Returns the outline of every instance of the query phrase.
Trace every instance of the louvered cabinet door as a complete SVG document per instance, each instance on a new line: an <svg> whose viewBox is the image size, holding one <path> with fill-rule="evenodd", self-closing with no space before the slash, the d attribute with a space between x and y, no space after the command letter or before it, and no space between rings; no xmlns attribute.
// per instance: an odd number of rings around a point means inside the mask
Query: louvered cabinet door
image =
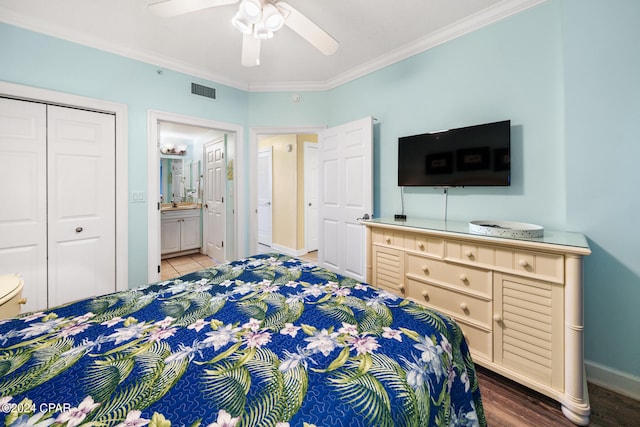
<svg viewBox="0 0 640 427"><path fill-rule="evenodd" d="M564 290L562 284L543 281L505 274L494 273L494 363L510 370L521 374L534 381L559 391L564 391L564 342L563 338L564 304Z"/></svg>
<svg viewBox="0 0 640 427"><path fill-rule="evenodd" d="M396 249L378 246L374 246L372 251L373 263L373 276L370 283L375 287L384 289L400 296L405 296L404 289L404 252Z"/></svg>

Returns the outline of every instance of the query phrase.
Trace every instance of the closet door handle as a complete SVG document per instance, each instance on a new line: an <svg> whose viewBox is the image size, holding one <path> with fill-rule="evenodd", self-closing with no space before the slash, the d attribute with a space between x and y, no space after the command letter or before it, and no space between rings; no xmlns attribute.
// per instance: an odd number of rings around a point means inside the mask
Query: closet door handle
<svg viewBox="0 0 640 427"><path fill-rule="evenodd" d="M83 227L77 227L75 230L76 233L79 233L83 231Z"/></svg>

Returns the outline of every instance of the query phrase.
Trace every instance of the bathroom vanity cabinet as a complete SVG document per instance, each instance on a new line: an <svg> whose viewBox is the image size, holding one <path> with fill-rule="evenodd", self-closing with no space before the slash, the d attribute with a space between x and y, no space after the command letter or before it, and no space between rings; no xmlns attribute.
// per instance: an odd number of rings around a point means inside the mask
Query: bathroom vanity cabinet
<svg viewBox="0 0 640 427"><path fill-rule="evenodd" d="M197 209L171 210L161 212L161 254L162 258L166 258L178 255L198 252L201 247L201 228L200 211Z"/></svg>

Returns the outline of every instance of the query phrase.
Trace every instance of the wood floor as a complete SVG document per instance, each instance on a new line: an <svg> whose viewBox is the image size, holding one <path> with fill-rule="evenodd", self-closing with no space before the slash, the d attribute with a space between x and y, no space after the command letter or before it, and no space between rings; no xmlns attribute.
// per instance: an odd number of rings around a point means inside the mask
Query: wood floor
<svg viewBox="0 0 640 427"><path fill-rule="evenodd" d="M559 403L545 396L530 390L482 367L477 367L478 378L488 427L543 427L574 426L563 414ZM640 402L590 383L588 385L591 408L590 426L597 427L640 427Z"/></svg>

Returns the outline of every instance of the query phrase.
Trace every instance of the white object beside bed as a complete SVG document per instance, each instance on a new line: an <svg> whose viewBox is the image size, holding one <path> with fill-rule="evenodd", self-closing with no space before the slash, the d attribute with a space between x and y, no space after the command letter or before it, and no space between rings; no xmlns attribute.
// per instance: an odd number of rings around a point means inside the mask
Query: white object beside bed
<svg viewBox="0 0 640 427"><path fill-rule="evenodd" d="M22 298L23 280L18 274L10 274L6 275L0 276L0 319L15 317L20 314L21 306L26 303L26 299Z"/></svg>

